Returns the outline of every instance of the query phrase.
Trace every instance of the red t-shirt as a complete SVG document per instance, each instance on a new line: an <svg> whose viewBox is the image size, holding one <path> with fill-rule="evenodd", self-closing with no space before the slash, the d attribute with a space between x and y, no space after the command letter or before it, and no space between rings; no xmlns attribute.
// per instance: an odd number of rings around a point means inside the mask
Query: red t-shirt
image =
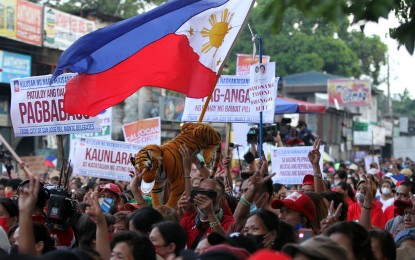
<svg viewBox="0 0 415 260"><path fill-rule="evenodd" d="M371 216L371 220L372 226L382 228L384 228L386 223L383 212L381 206L379 207L378 203L373 202L372 205ZM361 207L359 203L354 203L353 205L349 206L348 211L348 221L356 221L356 220L360 221L361 209Z"/></svg>
<svg viewBox="0 0 415 260"><path fill-rule="evenodd" d="M395 217L395 207L393 204L389 206L385 209L384 214L386 222L391 219Z"/></svg>
<svg viewBox="0 0 415 260"><path fill-rule="evenodd" d="M186 212L182 217L180 221L180 225L184 228L187 234L187 247L191 247L194 241L197 237L200 231L200 230L204 229L208 224L209 226L209 222L200 222L201 226L198 228L195 223L196 223L195 219L197 214L197 212L196 212L189 214ZM227 231L231 224L235 222L231 211L228 206L226 210L225 210L221 220L221 225L225 232ZM204 235L205 236L211 233L213 228L209 227L208 227Z"/></svg>

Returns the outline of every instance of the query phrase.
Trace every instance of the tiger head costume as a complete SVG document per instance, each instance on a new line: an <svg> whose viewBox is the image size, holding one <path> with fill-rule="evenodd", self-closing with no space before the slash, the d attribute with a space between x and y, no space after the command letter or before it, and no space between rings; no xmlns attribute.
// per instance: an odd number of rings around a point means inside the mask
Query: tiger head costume
<svg viewBox="0 0 415 260"><path fill-rule="evenodd" d="M209 165L212 161L212 156L216 150L215 159L212 170L216 169L220 159L220 149L221 137L219 132L209 125L200 123L187 123L182 125L180 134L175 138L166 144L160 146L156 145L150 145L146 146L139 151L135 157L136 168L143 173L142 178L141 188L143 192L148 193L150 189L154 207L161 205L165 185L167 180L170 186L170 195L166 205L170 207L175 207L179 198L184 190L184 181L182 159L179 149L180 145L185 144L193 156L202 151L205 163Z"/></svg>

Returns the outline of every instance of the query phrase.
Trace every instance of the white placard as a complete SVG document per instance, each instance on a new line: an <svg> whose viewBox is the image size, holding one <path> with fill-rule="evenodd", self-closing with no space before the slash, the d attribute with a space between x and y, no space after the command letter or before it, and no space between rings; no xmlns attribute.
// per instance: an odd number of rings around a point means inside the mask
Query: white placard
<svg viewBox="0 0 415 260"><path fill-rule="evenodd" d="M249 93L251 108L253 110L256 112L261 112L270 110L274 111L275 109L276 92L275 81L275 62L271 62L269 63L265 63L253 65L250 68L250 80Z"/></svg>
<svg viewBox="0 0 415 260"><path fill-rule="evenodd" d="M107 108L99 114L97 116L99 120L101 129L99 132L91 133L71 134L70 137L70 147L69 158L73 161L74 156L75 140L78 138L91 138L103 140L112 140L112 108Z"/></svg>
<svg viewBox="0 0 415 260"><path fill-rule="evenodd" d="M36 136L77 133L84 133L100 131L99 121L97 117L92 117L87 115L73 114L68 114L63 111L63 102L66 82L77 74L71 73L59 75L50 85L51 75L22 78L11 80L11 92L12 94L10 111L15 137Z"/></svg>
<svg viewBox="0 0 415 260"><path fill-rule="evenodd" d="M249 88L250 80L248 77L232 76L226 75L220 77L214 91L203 119L204 122L220 122L243 123L259 123L260 120L259 113L250 108ZM182 118L182 122L193 122L198 121L203 107L207 98L200 99L186 98L184 112ZM263 115L263 123L274 123L275 105L274 108L264 112ZM278 77L275 82L276 86L278 82Z"/></svg>
<svg viewBox="0 0 415 260"><path fill-rule="evenodd" d="M271 151L271 158L272 172L277 174L272 178L273 183L290 184L301 184L305 175L308 174L313 174L313 170L312 165L308 159L308 155L309 151L313 149L313 146L302 146L300 147L280 147L276 148ZM322 155L319 162L321 170L323 168L323 156ZM324 148L322 145L320 148L320 153L323 154Z"/></svg>
<svg viewBox="0 0 415 260"><path fill-rule="evenodd" d="M117 141L111 141L88 138L79 138L75 140L73 168L74 175L102 178L125 181L130 181L129 171L135 171L130 161L130 157L134 157L140 150L143 146Z"/></svg>
<svg viewBox="0 0 415 260"><path fill-rule="evenodd" d="M375 156L369 155L368 155L364 157L365 167L366 171L369 171L370 167L370 164L373 163L377 163L378 167L378 170L380 166L379 159L378 155L373 155Z"/></svg>

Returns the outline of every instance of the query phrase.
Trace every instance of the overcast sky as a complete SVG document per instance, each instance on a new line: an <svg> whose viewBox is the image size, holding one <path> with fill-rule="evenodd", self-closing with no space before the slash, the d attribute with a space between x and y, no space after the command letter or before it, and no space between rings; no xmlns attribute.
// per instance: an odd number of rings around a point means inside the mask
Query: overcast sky
<svg viewBox="0 0 415 260"><path fill-rule="evenodd" d="M389 28L398 25L398 21L394 15L390 14L388 20L382 18L378 23L368 23L365 28L365 35L371 35L375 34L380 36L382 40L388 47L389 51L388 51L390 59L390 70L391 94L397 93L402 94L405 88L409 89L412 98L415 98L415 56L410 55L403 45L399 50L397 49L398 45L396 40L390 38L388 34L389 32ZM386 92L386 84L379 87ZM387 69L383 67L383 72L386 76Z"/></svg>

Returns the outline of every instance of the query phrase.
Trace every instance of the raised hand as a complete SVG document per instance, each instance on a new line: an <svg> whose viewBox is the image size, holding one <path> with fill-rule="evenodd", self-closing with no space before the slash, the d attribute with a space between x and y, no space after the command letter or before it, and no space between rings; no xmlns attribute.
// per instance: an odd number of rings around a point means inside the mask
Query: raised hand
<svg viewBox="0 0 415 260"><path fill-rule="evenodd" d="M199 194L195 196L194 201L197 206L203 211L207 214L214 214L212 199L205 195Z"/></svg>
<svg viewBox="0 0 415 260"><path fill-rule="evenodd" d="M30 216L32 215L35 208L38 197L38 193L40 188L40 183L37 177L35 177L31 176L29 180L29 184L19 188L19 194L18 207L21 215L24 214Z"/></svg>
<svg viewBox="0 0 415 260"><path fill-rule="evenodd" d="M314 143L313 148L308 154L308 158L310 162L313 166L318 165L321 157L320 148L321 143L321 139L316 139Z"/></svg>
<svg viewBox="0 0 415 260"><path fill-rule="evenodd" d="M93 192L87 197L87 201L90 206L86 208L86 211L85 211L94 222L94 223L98 224L103 222L104 220L105 222L105 217L103 212L99 204L98 195L98 193L97 192Z"/></svg>
<svg viewBox="0 0 415 260"><path fill-rule="evenodd" d="M184 168L188 168L189 172L190 172L192 160L193 155L190 152L188 148L185 144L183 144L179 146L179 151L182 156L182 160L183 166Z"/></svg>
<svg viewBox="0 0 415 260"><path fill-rule="evenodd" d="M142 175L143 175L145 170L143 170L140 174L137 169L136 167L135 170L136 171L130 171L130 173L129 175L132 179L129 186L132 192L140 192L139 188L141 183Z"/></svg>
<svg viewBox="0 0 415 260"><path fill-rule="evenodd" d="M328 228L329 227L335 223L339 222L338 217L340 216L342 209L343 204L341 203L340 203L335 211L334 210L334 201L331 201L330 206L328 213L328 216L320 222L321 229L320 231L321 233L325 232Z"/></svg>
<svg viewBox="0 0 415 260"><path fill-rule="evenodd" d="M373 192L372 187L372 180L371 178L367 178L366 175L362 175L362 177L364 181L363 187L364 195L364 201L363 205L368 208L371 208L371 206L373 199L375 195Z"/></svg>

